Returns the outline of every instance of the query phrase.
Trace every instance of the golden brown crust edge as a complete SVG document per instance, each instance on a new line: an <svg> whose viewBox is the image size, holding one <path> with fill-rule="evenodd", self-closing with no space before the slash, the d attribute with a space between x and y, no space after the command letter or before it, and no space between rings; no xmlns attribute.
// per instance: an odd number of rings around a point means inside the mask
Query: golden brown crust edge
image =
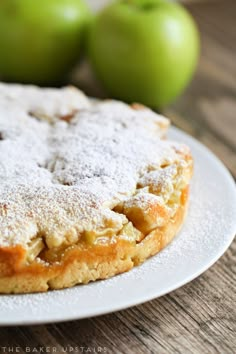
<svg viewBox="0 0 236 354"><path fill-rule="evenodd" d="M139 243L133 244L127 241L119 239L116 243L105 245L101 245L82 247L74 247L67 251L62 261L58 264L45 265L43 262L35 262L29 265L24 265L25 250L18 246L11 248L0 249L0 293L19 293L42 292L51 289L60 289L74 286L74 285L111 277L117 274L125 272L144 261L158 252L170 243L181 227L183 223L187 208L188 200L188 189L187 187L182 196L180 205L175 215L163 229L158 228L150 233Z"/></svg>

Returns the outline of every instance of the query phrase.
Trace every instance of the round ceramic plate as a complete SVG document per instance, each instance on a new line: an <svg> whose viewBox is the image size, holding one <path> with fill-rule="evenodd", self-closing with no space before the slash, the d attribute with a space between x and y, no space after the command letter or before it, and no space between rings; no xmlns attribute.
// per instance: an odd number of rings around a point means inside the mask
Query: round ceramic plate
<svg viewBox="0 0 236 354"><path fill-rule="evenodd" d="M126 273L107 280L74 287L74 288L38 294L22 295L0 295L0 325L34 324L79 319L108 313L133 306L166 294L194 279L211 266L226 251L233 239L236 232L236 189L234 181L224 166L213 154L197 141L175 128L170 128L169 138L185 143L190 146L194 157L195 165L194 175L191 186L191 194L189 212L181 232L167 248L141 265Z"/></svg>

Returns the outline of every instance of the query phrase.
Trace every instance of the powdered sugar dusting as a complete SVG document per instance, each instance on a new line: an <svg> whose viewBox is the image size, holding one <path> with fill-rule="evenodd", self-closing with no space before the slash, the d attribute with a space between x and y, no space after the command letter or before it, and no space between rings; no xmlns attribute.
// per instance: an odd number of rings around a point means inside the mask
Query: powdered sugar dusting
<svg viewBox="0 0 236 354"><path fill-rule="evenodd" d="M39 118L44 118L50 121L55 121L59 117L65 117L76 111L89 107L90 103L87 97L82 92L71 86L63 88L59 90L54 88L41 89L35 86L26 86L14 84L8 85L0 82L0 99L7 99L14 105L19 105L27 112Z"/></svg>
<svg viewBox="0 0 236 354"><path fill-rule="evenodd" d="M116 204L133 193L140 177L150 170L158 169L162 164L170 164L180 159L178 150L188 150L185 146L172 142L159 140L169 126L167 120L148 109L136 110L120 102L110 101L91 105L79 92L75 101L76 92L74 88L70 102L70 91L62 90L44 90L32 87L13 87L1 84L0 89L0 130L1 134L0 149L0 176L1 180L0 193L0 244L4 246L15 244L25 245L38 233L44 236L48 245L60 246L67 231L74 230L79 233L85 230L99 230L110 226L117 232L127 220L123 215L116 213L111 210ZM61 114L65 114L70 119L62 120ZM166 174L166 179L171 179L171 175ZM41 116L51 118L45 121ZM39 113L39 106L43 111Z"/></svg>

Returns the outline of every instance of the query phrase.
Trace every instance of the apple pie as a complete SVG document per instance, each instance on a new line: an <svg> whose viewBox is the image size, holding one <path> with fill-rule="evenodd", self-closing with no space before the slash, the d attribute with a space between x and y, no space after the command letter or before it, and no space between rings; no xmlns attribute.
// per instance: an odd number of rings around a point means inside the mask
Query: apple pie
<svg viewBox="0 0 236 354"><path fill-rule="evenodd" d="M136 104L130 106L118 101L92 101L76 88L70 87L59 89L42 89L31 86L11 85L0 83L0 293L15 293L38 292L69 287L81 283L86 283L99 279L104 279L129 270L158 252L170 242L183 224L186 211L193 163L189 148L183 144L166 140L169 123L167 119L143 106Z"/></svg>

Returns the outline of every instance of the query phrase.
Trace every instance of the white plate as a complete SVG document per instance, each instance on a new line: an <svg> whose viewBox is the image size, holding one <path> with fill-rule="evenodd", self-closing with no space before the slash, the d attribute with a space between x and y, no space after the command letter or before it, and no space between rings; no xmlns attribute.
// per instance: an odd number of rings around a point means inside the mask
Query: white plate
<svg viewBox="0 0 236 354"><path fill-rule="evenodd" d="M186 222L181 232L171 244L160 253L129 272L110 279L68 289L41 294L19 295L0 295L0 325L36 324L77 319L108 313L133 306L166 294L190 281L198 276L211 266L226 250L232 241L236 232L236 190L234 181L222 163L208 150L198 142L186 134L175 128L171 128L169 136L178 141L184 142L191 147L195 162L195 170L191 190L190 207Z"/></svg>

